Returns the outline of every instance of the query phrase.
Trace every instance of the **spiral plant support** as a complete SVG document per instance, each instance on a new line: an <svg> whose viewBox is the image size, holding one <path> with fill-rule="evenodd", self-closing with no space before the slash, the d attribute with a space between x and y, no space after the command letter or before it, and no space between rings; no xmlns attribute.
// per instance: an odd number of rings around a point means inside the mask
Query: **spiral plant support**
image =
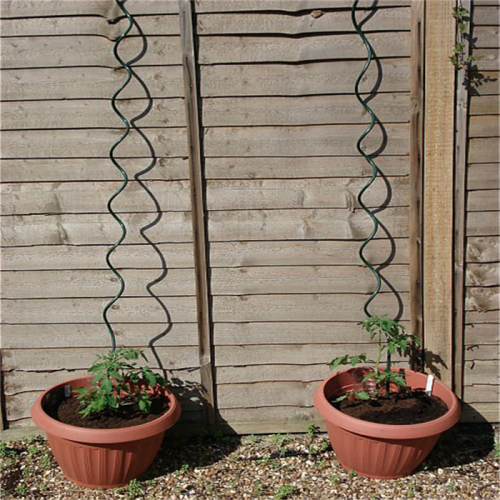
<svg viewBox="0 0 500 500"><path fill-rule="evenodd" d="M114 111L125 125L125 131L121 137L112 146L109 153L110 160L122 175L123 181L119 189L112 195L108 201L107 206L108 211L121 227L122 232L121 236L115 244L111 246L106 254L106 262L109 268L119 280L120 286L119 290L115 296L105 305L102 315L111 339L111 346L112 350L116 350L116 338L112 327L108 318L108 312L118 299L123 295L125 288L125 282L123 278L111 262L110 258L115 249L123 242L127 234L127 230L125 224L115 212L112 207L113 201L123 192L127 185L129 180L127 173L118 162L115 157L115 150L125 139L129 134L131 127L130 123L124 115L117 109L116 101L121 92L127 87L132 78L132 71L129 65L121 59L118 53L118 49L121 42L128 34L131 30L134 23L132 17L121 1L116 0L117 5L129 21L128 27L115 41L113 52L116 59L125 70L127 74L127 78L120 88L115 93L111 99L111 105Z"/></svg>
<svg viewBox="0 0 500 500"><path fill-rule="evenodd" d="M377 234L379 227L379 221L375 214L367 207L363 201L363 195L367 191L377 178L378 172L378 167L370 156L366 154L362 147L363 140L368 136L375 126L377 122L376 116L371 108L361 96L359 88L360 84L368 69L371 63L373 55L373 50L370 44L356 19L356 9L360 0L354 0L351 12L351 18L353 26L365 45L367 52L367 59L355 83L354 91L357 99L363 107L370 117L370 124L357 140L356 147L360 155L362 155L372 168L372 173L370 178L366 184L362 187L358 194L357 200L362 209L366 212L373 222L373 228L371 232L363 242L359 250L359 256L364 265L370 270L376 281L376 286L374 291L364 305L364 311L367 317L371 317L369 310L369 306L371 303L381 291L382 280L379 271L364 257L364 250ZM387 368L389 371L391 363L390 353L387 353Z"/></svg>

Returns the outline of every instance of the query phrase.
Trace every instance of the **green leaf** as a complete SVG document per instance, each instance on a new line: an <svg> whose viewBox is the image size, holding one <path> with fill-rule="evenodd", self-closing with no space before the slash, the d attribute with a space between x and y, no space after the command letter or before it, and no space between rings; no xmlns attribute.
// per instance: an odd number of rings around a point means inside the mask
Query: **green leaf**
<svg viewBox="0 0 500 500"><path fill-rule="evenodd" d="M356 392L356 397L357 397L362 400L368 400L370 399L370 395L367 392L363 391L358 391L360 392Z"/></svg>
<svg viewBox="0 0 500 500"><path fill-rule="evenodd" d="M375 377L376 376L375 372L371 372L362 379L362 382L364 382Z"/></svg>
<svg viewBox="0 0 500 500"><path fill-rule="evenodd" d="M110 394L111 393L113 389L113 385L110 379L106 379L101 382L100 387L106 394Z"/></svg>
<svg viewBox="0 0 500 500"><path fill-rule="evenodd" d="M156 379L155 375L151 372L149 371L145 371L144 374L145 378L146 378L150 385L150 386L154 388L156 385Z"/></svg>
<svg viewBox="0 0 500 500"><path fill-rule="evenodd" d="M336 398L335 401L336 402L340 402L346 399L349 395L348 393L346 394L345 394Z"/></svg>

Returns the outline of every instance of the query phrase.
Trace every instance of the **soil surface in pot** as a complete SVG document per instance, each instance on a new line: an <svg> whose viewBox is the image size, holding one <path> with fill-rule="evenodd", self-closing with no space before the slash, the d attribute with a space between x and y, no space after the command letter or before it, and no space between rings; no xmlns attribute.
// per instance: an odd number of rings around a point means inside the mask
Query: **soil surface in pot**
<svg viewBox="0 0 500 500"><path fill-rule="evenodd" d="M66 398L61 401L50 410L46 410L52 417L63 423L79 427L99 429L113 429L136 426L150 422L160 417L167 411L169 406L167 398L158 399L154 400L149 414L145 414L139 409L137 405L128 405L118 411L103 413L96 415L91 415L85 417L78 413L80 406L78 401L73 398Z"/></svg>
<svg viewBox="0 0 500 500"><path fill-rule="evenodd" d="M333 398L329 401L335 408L352 417L371 422L393 425L407 425L427 422L438 418L445 414L448 409L445 403L438 396L428 396L424 393L420 391L413 391L405 393L392 393L387 396L381 396L377 400L363 401L357 399L353 401L347 399L337 403Z"/></svg>

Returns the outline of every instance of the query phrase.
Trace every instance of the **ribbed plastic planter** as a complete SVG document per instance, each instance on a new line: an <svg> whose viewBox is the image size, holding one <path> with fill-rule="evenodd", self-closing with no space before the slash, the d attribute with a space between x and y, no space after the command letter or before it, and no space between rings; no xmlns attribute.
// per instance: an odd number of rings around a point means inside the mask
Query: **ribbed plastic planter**
<svg viewBox="0 0 500 500"><path fill-rule="evenodd" d="M46 411L54 398L60 398L68 384L73 389L89 385L93 377L85 377L68 381L50 388L39 397L33 406L31 414L36 425L46 432L49 443L55 458L67 479L81 486L89 488L115 488L125 485L148 469L156 456L162 443L165 431L177 422L181 414L181 408L174 395L169 392L164 393L169 401L169 409L165 414L146 424L118 429L89 429L65 424L52 418Z"/></svg>
<svg viewBox="0 0 500 500"><path fill-rule="evenodd" d="M373 423L354 418L334 408L327 400L333 396L338 396L349 391L362 389L360 380L367 372L368 368L352 368L334 374L323 382L314 394L314 403L318 411L325 419L330 441L338 460L344 468L356 471L359 475L371 478L387 479L404 477L412 473L422 462L434 447L440 434L450 428L458 421L460 414L460 405L454 393L439 381L435 381L432 393L442 399L448 407L448 412L439 418L425 423L406 425L392 425ZM407 384L413 389L425 389L427 375L409 370L405 370Z"/></svg>

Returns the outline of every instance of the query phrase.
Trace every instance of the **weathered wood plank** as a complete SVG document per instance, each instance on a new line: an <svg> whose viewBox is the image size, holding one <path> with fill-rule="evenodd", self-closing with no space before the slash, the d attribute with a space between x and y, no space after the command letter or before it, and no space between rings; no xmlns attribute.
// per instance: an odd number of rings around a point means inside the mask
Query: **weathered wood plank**
<svg viewBox="0 0 500 500"><path fill-rule="evenodd" d="M199 53L198 60L200 64L243 63L303 62L324 60L357 58L359 59L365 57L363 43L357 34L344 34L336 36L322 35L295 38L285 37L269 37L264 44L260 37L222 36L199 37ZM409 57L409 34L405 32L384 32L369 34L370 42L376 51L378 57ZM175 59L171 62L175 64Z"/></svg>
<svg viewBox="0 0 500 500"><path fill-rule="evenodd" d="M2 18L21 17L53 17L56 12L58 16L74 16L91 15L103 17L110 20L123 16L123 14L117 5L104 0L94 0L69 2L66 0L56 0L49 2L39 2L36 0L3 0L1 14ZM156 14L169 13L174 14L178 12L178 8L176 0L142 0L140 4L130 5L130 11L133 15L140 14Z"/></svg>
<svg viewBox="0 0 500 500"><path fill-rule="evenodd" d="M0 160L0 165L3 182L53 182L76 181L101 181L118 180L121 176L108 158L94 159L34 159ZM188 180L187 158L158 158L154 164L152 169L140 177L144 180ZM151 166L152 162L151 158L134 159L122 158L119 162L131 177Z"/></svg>
<svg viewBox="0 0 500 500"><path fill-rule="evenodd" d="M478 96L472 95L470 101L469 111L471 115L475 115L500 114L500 104L498 96L491 96L487 95L483 96L482 95Z"/></svg>
<svg viewBox="0 0 500 500"><path fill-rule="evenodd" d="M200 92L203 97L242 96L298 96L303 95L352 93L353 83L362 69L362 61L335 61L293 65L268 64L236 65L220 65L201 67ZM409 91L410 69L409 59L384 59L384 76L377 92L384 92ZM377 83L379 75L377 70L373 64L365 75L366 80L361 84L360 90L364 93L369 92Z"/></svg>
<svg viewBox="0 0 500 500"><path fill-rule="evenodd" d="M496 189L500 189L500 164L496 164L472 164L468 166L468 184L467 186L469 190Z"/></svg>
<svg viewBox="0 0 500 500"><path fill-rule="evenodd" d="M500 123L499 116L491 114L487 115L477 116L471 116L469 122L469 137L473 138L480 137L493 137L498 138L500 134Z"/></svg>
<svg viewBox="0 0 500 500"><path fill-rule="evenodd" d="M70 246L66 245L26 247L20 251L16 248L2 248L2 270L4 271L82 269L106 269L105 254L108 248L102 244L89 246ZM138 244L134 245L122 245L113 252L113 262L116 267L121 269L134 268L143 268L158 269L163 265L156 250L148 244ZM194 268L192 244L172 244L164 243L157 245L157 250L163 255L169 270L181 268ZM379 248L378 254L382 253Z"/></svg>
<svg viewBox="0 0 500 500"><path fill-rule="evenodd" d="M4 350L3 355L3 370L8 371L21 369L25 371L35 371L88 369L95 360L97 354L103 354L109 350L108 348L98 348L84 349L64 348L62 349L26 349ZM158 356L166 369L194 368L198 366L197 346L169 346L157 348ZM156 368L162 368L157 365L154 357L149 352L149 366ZM139 364L147 364L144 359Z"/></svg>
<svg viewBox="0 0 500 500"><path fill-rule="evenodd" d="M334 96L310 96L291 98L228 98L205 98L203 105L203 122L205 127L220 126L242 126L328 124L359 123L369 123L368 117L353 96ZM2 104L2 130L84 128L119 128L123 126L107 102L96 100L72 100L68 101L10 101ZM184 101L177 99L155 99L150 112L137 123L141 127L177 127L185 125ZM410 107L408 95L404 93L381 94L370 102L381 122L407 122ZM131 118L140 114L147 108L148 102L142 99L118 101L118 107L125 116Z"/></svg>
<svg viewBox="0 0 500 500"><path fill-rule="evenodd" d="M500 191L497 189L491 189L489 190L479 190L473 191L468 193L467 200L467 211L471 212L500 211Z"/></svg>
<svg viewBox="0 0 500 500"><path fill-rule="evenodd" d="M367 296L355 294L310 294L306 295L273 295L271 301L269 296L256 295L252 296L241 296L237 297L225 296L214 297L213 304L213 318L215 322L229 322L276 321L280 322L287 321L349 321L354 317L358 317ZM379 315L387 314L389 316L397 315L399 308L398 300L393 294L382 293L373 304L373 310ZM407 302L407 293L400 293L399 295L403 303ZM403 319L407 319L408 312L406 307L403 314Z"/></svg>
<svg viewBox="0 0 500 500"><path fill-rule="evenodd" d="M111 128L123 128L123 124L113 111L109 101L93 100L58 100L56 101L11 101L2 103L2 130L65 129ZM151 127L181 127L185 125L184 105L182 99L155 99L151 104L151 109L146 116L140 119L137 123L140 128ZM142 114L148 107L150 103L147 99L117 101L117 108L130 120Z"/></svg>
<svg viewBox="0 0 500 500"><path fill-rule="evenodd" d="M309 12L302 12L297 15L292 16L280 13L275 13L271 15L267 13L244 13L202 14L198 14L197 35L263 34L275 34L298 35L308 33L314 34L327 32L329 33L353 31L349 12L345 10L322 11L320 16L313 15ZM376 14L369 17L363 25L364 32L379 31L405 31L410 29L410 9L406 8L390 9L378 8Z"/></svg>
<svg viewBox="0 0 500 500"><path fill-rule="evenodd" d="M500 48L500 30L499 26L489 26L485 27L476 25L473 32L474 38L475 39L474 46L475 49L490 48Z"/></svg>
<svg viewBox="0 0 500 500"><path fill-rule="evenodd" d="M472 22L474 26L489 26L487 25L497 26L500 12L500 7L496 5L487 6L479 5L475 5L474 13L473 17Z"/></svg>
<svg viewBox="0 0 500 500"><path fill-rule="evenodd" d="M464 382L466 385L483 384L499 384L499 365L498 360L495 361L468 361L465 363L464 374Z"/></svg>
<svg viewBox="0 0 500 500"><path fill-rule="evenodd" d="M211 267L293 266L299 263L305 266L359 265L360 261L357 252L359 242L343 241L312 241L295 241L293 245L285 245L281 242L212 242L210 248ZM80 246L57 245L47 246L25 247L20 251L16 248L2 248L2 265L4 271L79 269L106 269L104 257L107 249L106 245ZM149 244L138 245L122 245L113 253L113 261L119 269L150 268L159 268L161 264L158 254ZM366 248L365 255L375 266L390 261L391 264L408 264L407 240L401 239L392 243L386 240L375 240ZM172 244L164 243L157 246L167 263L168 269L187 268L194 268L192 244Z"/></svg>
<svg viewBox="0 0 500 500"><path fill-rule="evenodd" d="M1 218L2 230L2 246L59 245L69 245L110 244L118 240L121 233L119 226L109 214L73 214L48 216L41 215L27 216L6 216ZM191 216L189 212L168 212L163 214L158 224L148 230L148 237L157 243L166 242L192 242ZM121 217L129 229L125 244L131 244L144 243L144 239L138 234L138 230L155 220L156 214L150 214L123 214Z"/></svg>
<svg viewBox="0 0 500 500"><path fill-rule="evenodd" d="M2 37L44 36L79 35L98 35L112 40L117 38L124 32L128 25L128 21L123 16L116 22L111 23L102 16L86 14L86 16L42 17L6 18L2 20ZM145 36L166 35L179 35L179 21L177 15L142 15L134 18L136 22L140 27L142 32ZM379 19L377 24L381 26L390 22L391 20L404 26L404 15L395 15L385 14L386 23ZM130 32L130 36L138 35L135 25ZM127 6L132 12L137 9L134 5Z"/></svg>
<svg viewBox="0 0 500 500"><path fill-rule="evenodd" d="M500 311L496 310L492 311L466 311L465 318L465 325L490 324L500 324Z"/></svg>
<svg viewBox="0 0 500 500"><path fill-rule="evenodd" d="M101 323L102 319L102 310L109 299L89 298L69 299L36 299L4 300L2 306L2 321L6 324L26 324ZM122 298L110 314L110 320L112 324L125 323L144 323L146 313L148 322L155 323L162 323L166 329L169 321L162 306L152 297L146 298ZM192 323L196 321L196 309L194 297L171 297L163 304L168 310L173 322L183 323L185 322Z"/></svg>
<svg viewBox="0 0 500 500"><path fill-rule="evenodd" d="M467 240L467 253L466 260L469 262L495 262L500 260L500 237L490 236L492 237L480 237L476 238L470 237Z"/></svg>
<svg viewBox="0 0 500 500"><path fill-rule="evenodd" d="M104 324L76 324L71 325L59 324L39 324L37 325L2 325L2 348L7 349L67 348L69 344L74 348L97 347L109 347L109 337ZM146 323L140 324L134 323L116 325L115 334L119 345L130 346L147 346L154 338L154 347L171 346L197 346L197 326L193 323L180 323L172 324L167 333L167 323Z"/></svg>
<svg viewBox="0 0 500 500"><path fill-rule="evenodd" d="M307 323L295 322L288 322L284 323L214 323L214 345L269 345L305 344L358 343L365 343L369 341L368 335L357 322L328 323L322 322L311 322Z"/></svg>
<svg viewBox="0 0 500 500"><path fill-rule="evenodd" d="M474 65L473 68L470 72L470 82L471 94L481 96L492 95L497 96L500 92L500 80L498 71L488 71L478 70Z"/></svg>
<svg viewBox="0 0 500 500"><path fill-rule="evenodd" d="M312 423L322 423L314 407L299 407L277 406L273 407L234 409L221 409L219 413L221 422L227 422L236 430L244 429L250 433L254 433L255 426L262 430L263 433L292 432L289 427L294 425L295 432L306 432L308 426Z"/></svg>
<svg viewBox="0 0 500 500"><path fill-rule="evenodd" d="M467 325L464 330L465 332L464 341L466 345L479 344L500 344L500 325L494 324L479 324L475 325Z"/></svg>
<svg viewBox="0 0 500 500"><path fill-rule="evenodd" d="M260 128L238 127L230 128L222 127L205 129L204 143L206 156L213 157L236 156L267 156L276 157L299 156L352 155L356 152L355 145L357 139L367 127L363 125L326 125L324 126L289 127L264 127ZM408 126L404 124L389 124L384 126L387 136L377 127L365 140L363 145L367 153L371 154L381 149L384 155L403 155L408 154Z"/></svg>
<svg viewBox="0 0 500 500"><path fill-rule="evenodd" d="M358 211L321 209L307 210L295 209L297 210L275 210L216 212L209 212L209 232L211 240L216 241L284 240L321 239L364 239L372 229L372 221L364 212ZM408 237L408 208L400 208L388 208L384 210L380 217L390 234L395 238ZM380 232L380 237L385 236Z"/></svg>
<svg viewBox="0 0 500 500"><path fill-rule="evenodd" d="M273 10L288 12L298 12L305 10L332 9L332 0L280 0L276 1L250 0L195 0L196 12L207 13L237 12L244 11L264 11ZM409 5L409 0L381 0L377 6L380 7ZM352 6L349 0L335 0L334 8L347 8ZM369 0L362 0L359 4L359 8L368 8L373 7Z"/></svg>
<svg viewBox="0 0 500 500"><path fill-rule="evenodd" d="M480 403L489 402L498 403L500 396L500 385L481 385L477 384L479 385L467 386L464 387L464 400L468 403Z"/></svg>
<svg viewBox="0 0 500 500"><path fill-rule="evenodd" d="M498 212L469 212L467 219L467 232L468 236L498 236L500 233L500 228L498 222L499 216Z"/></svg>
<svg viewBox="0 0 500 500"><path fill-rule="evenodd" d="M498 71L500 68L500 63L499 50L496 48L483 48L479 49L475 49L473 52L474 56L481 58L474 63L479 71Z"/></svg>
<svg viewBox="0 0 500 500"><path fill-rule="evenodd" d="M326 363L319 363L315 364L305 365L295 364L291 365L283 364L273 364L217 367L216 370L218 384L250 383L261 382L291 381L310 382L317 382L324 379L331 374L331 371ZM408 362L395 362L395 366L409 368ZM328 348L328 352L332 353L330 360L334 357L332 349ZM274 348L270 345L270 349Z"/></svg>
<svg viewBox="0 0 500 500"><path fill-rule="evenodd" d="M487 422L492 423L496 423L500 422L500 410L497 402L493 403L478 403L466 404L462 409L462 413L460 418L460 422L469 423L483 423Z"/></svg>
<svg viewBox="0 0 500 500"><path fill-rule="evenodd" d="M499 359L500 349L500 345L496 344L489 345L487 344L474 344L465 346L464 357L465 361L494 361Z"/></svg>
<svg viewBox="0 0 500 500"><path fill-rule="evenodd" d="M2 298L6 299L45 298L112 298L119 289L118 280L110 270L101 270L13 271L2 271ZM146 297L150 295L147 288L150 284L154 283L153 292L159 297L182 296L195 296L194 269L168 269L168 274L159 282L154 282L165 274L164 270L159 266L155 269L119 270L127 285L123 297Z"/></svg>
<svg viewBox="0 0 500 500"><path fill-rule="evenodd" d="M486 288L480 287L471 287L466 290L465 306L466 310L473 311L495 311L500 309L500 300L499 287L490 287Z"/></svg>
<svg viewBox="0 0 500 500"><path fill-rule="evenodd" d="M93 68L47 68L12 70L2 70L1 100L40 100L53 99L57 100L68 99L109 99L123 83L126 77L125 71L99 67ZM152 98L183 97L183 91L182 66L162 67L157 67L137 67L134 71L147 85ZM144 89L134 78L119 96L123 99L145 98ZM79 85L74 85L77 80Z"/></svg>
<svg viewBox="0 0 500 500"><path fill-rule="evenodd" d="M327 366L330 361L337 356L345 354L353 355L360 352L366 353L369 359L374 363L378 353L378 347L376 343L362 345L358 344L340 343L342 344L331 344L277 345L249 346L245 345L233 346L215 346L215 362L218 367L224 366L228 367L258 365L295 364L299 365L322 364ZM399 361L404 358L395 353L394 360Z"/></svg>
<svg viewBox="0 0 500 500"><path fill-rule="evenodd" d="M62 158L108 157L110 148L123 134L123 130L115 129L98 130L94 129L84 130L65 130L57 132L57 140L54 139L54 134L51 130L7 131L2 132L3 141L2 154L5 159L18 158ZM157 157L183 157L187 155L186 132L184 128L171 128L167 129L149 129L145 133ZM115 157L151 157L151 149L144 139L136 130L132 129L126 139L116 149Z"/></svg>
<svg viewBox="0 0 500 500"><path fill-rule="evenodd" d="M360 207L357 201L357 193L366 182L362 179L341 178L330 180L284 180L207 181L207 206L209 210L312 208L348 208L352 210ZM47 183L1 184L1 207L3 215L62 213L94 213L105 212L108 199L120 188L121 182L111 183L86 182L82 183ZM190 182L146 181L145 184L163 211L190 211ZM408 178L398 177L387 181L380 179L376 182L372 191L367 193L364 201L367 206L376 207L383 205L389 200L390 206L406 206L408 197ZM151 212L155 206L150 196L142 186L135 181L131 181L121 196L117 198L113 206L115 212ZM389 193L386 182L391 186Z"/></svg>
<svg viewBox="0 0 500 500"><path fill-rule="evenodd" d="M364 159L358 156L331 157L318 157L310 156L297 158L258 157L228 158L206 158L205 164L206 170L206 177L210 179L263 179L276 178L281 179L294 178L365 177L371 177L371 168ZM408 175L409 156L385 156L379 163L381 171L387 176Z"/></svg>
<svg viewBox="0 0 500 500"><path fill-rule="evenodd" d="M465 282L466 286L500 286L500 261L495 263L482 263L478 264L468 263L466 266L466 278Z"/></svg>
<svg viewBox="0 0 500 500"><path fill-rule="evenodd" d="M76 36L56 36L5 38L2 43L2 52L1 57L2 67L6 69L67 67L88 67L93 66L115 68L120 66L113 54L113 41L99 36ZM147 51L143 51L145 43L143 37L126 37L120 44L120 57L127 62L141 55L142 57L134 63L134 67L143 66L168 65L176 65L181 64L180 38L176 36L149 36L147 42Z"/></svg>

